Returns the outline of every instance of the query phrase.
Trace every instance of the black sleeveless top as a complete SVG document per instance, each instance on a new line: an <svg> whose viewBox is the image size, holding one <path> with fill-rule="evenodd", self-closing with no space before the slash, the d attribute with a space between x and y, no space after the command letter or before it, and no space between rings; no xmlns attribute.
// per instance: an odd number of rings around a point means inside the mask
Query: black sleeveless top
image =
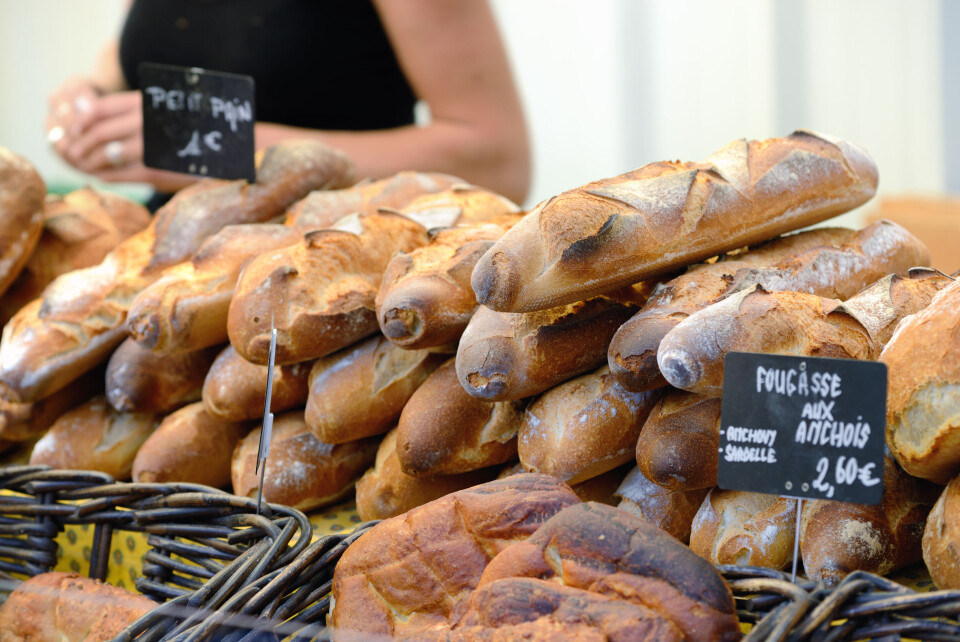
<svg viewBox="0 0 960 642"><path fill-rule="evenodd" d="M120 63L129 88L138 89L137 66L145 61L252 75L255 81L256 120L288 125L329 130L360 130L390 128L413 123L416 98L399 65L371 0L134 0L120 38Z"/></svg>

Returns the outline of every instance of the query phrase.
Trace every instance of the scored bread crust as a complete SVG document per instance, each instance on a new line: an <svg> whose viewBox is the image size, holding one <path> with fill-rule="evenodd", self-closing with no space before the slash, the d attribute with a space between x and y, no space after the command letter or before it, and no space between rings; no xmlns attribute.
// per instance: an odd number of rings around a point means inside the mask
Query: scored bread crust
<svg viewBox="0 0 960 642"><path fill-rule="evenodd" d="M0 146L0 294L4 293L12 284L30 257L41 236L44 220L43 214L46 185L33 166L25 159Z"/></svg>

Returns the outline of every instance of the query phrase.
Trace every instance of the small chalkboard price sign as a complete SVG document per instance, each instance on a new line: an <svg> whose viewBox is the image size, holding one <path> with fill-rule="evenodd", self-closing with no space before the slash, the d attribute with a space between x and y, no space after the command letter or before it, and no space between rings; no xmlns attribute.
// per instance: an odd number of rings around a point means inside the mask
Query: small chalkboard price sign
<svg viewBox="0 0 960 642"><path fill-rule="evenodd" d="M718 485L722 488L767 493L799 498L824 499L865 504L878 504L882 496L885 417L887 376L885 364L855 360L801 357L745 353L728 353L725 359L718 470Z"/></svg>
<svg viewBox="0 0 960 642"><path fill-rule="evenodd" d="M142 63L139 69L143 108L144 163L148 167L217 178L255 180L254 148L254 127L255 119L254 82L253 77L194 68Z"/></svg>

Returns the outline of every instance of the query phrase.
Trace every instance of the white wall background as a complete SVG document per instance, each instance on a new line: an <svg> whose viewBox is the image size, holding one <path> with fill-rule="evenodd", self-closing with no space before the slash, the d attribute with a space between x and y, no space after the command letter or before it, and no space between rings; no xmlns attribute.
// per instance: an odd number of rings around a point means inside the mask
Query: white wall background
<svg viewBox="0 0 960 642"><path fill-rule="evenodd" d="M948 0L805 0L507 0L490 0L499 20L525 104L535 152L534 179L528 205L582 183L626 171L647 162L672 158L699 160L736 137L761 138L783 135L801 126L849 138L866 148L880 165L880 193L942 192L946 186L944 153L960 154L960 140L949 146L943 142L941 3ZM91 68L99 44L118 31L123 1L0 0L0 143L32 159L50 183L84 181L47 150L42 126L47 91L64 77ZM844 222L858 225L856 213Z"/></svg>

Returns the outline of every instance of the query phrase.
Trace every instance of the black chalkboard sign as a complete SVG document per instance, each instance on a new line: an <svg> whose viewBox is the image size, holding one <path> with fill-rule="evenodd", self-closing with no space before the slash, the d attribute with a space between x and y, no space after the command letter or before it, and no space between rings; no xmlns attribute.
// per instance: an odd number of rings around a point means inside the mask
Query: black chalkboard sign
<svg viewBox="0 0 960 642"><path fill-rule="evenodd" d="M254 150L254 125L255 121L254 82L252 77L193 68L143 63L139 67L143 107L144 162L148 167L217 178L255 180Z"/></svg>
<svg viewBox="0 0 960 642"><path fill-rule="evenodd" d="M887 375L885 364L852 360L741 353L728 353L725 358L718 473L718 484L721 488L743 490L796 497L873 504L881 502L882 490Z"/></svg>

